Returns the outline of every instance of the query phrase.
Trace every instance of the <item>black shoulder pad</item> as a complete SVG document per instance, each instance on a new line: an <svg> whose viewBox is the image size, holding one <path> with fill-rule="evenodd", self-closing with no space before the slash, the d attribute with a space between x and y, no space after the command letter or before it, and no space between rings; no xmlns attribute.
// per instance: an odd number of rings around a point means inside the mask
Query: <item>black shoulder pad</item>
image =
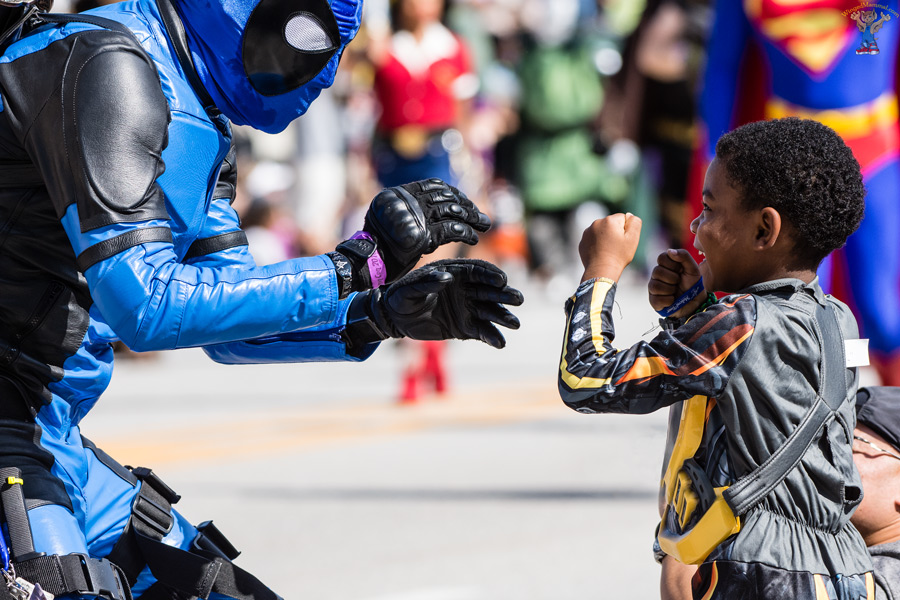
<svg viewBox="0 0 900 600"><path fill-rule="evenodd" d="M82 231L120 222L131 222L168 217L163 194L155 180L165 171L161 155L166 146L170 115L155 66L133 37L123 33L107 30L89 30L72 35L12 62L0 74L6 80L15 79L19 122L26 137L24 141L29 154L41 172L60 216L72 202L77 202ZM28 107L28 98L42 100L37 107ZM54 78L52 91L47 92L47 75ZM36 97L34 90L44 92Z"/></svg>
<svg viewBox="0 0 900 600"><path fill-rule="evenodd" d="M170 115L155 68L142 54L117 48L100 47L86 57L76 77L67 76L63 89L63 106L71 107L73 130L76 142L74 159L87 178L84 194L77 198L83 231L117 222L128 222L167 217L163 194L155 180L165 171L161 155L166 145Z"/></svg>

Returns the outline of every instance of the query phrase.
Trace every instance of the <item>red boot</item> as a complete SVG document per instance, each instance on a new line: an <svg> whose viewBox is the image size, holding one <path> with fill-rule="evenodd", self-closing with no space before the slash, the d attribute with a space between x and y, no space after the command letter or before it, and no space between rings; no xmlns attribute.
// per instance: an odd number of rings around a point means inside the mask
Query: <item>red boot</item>
<svg viewBox="0 0 900 600"><path fill-rule="evenodd" d="M430 381L436 394L443 395L447 390L447 378L445 364L445 347L446 345L444 341L423 341L425 355L423 363L423 378Z"/></svg>
<svg viewBox="0 0 900 600"><path fill-rule="evenodd" d="M405 373L402 380L402 387L399 399L399 403L404 404L409 404L416 403L419 399L421 393L420 378L420 370L416 368L409 368Z"/></svg>

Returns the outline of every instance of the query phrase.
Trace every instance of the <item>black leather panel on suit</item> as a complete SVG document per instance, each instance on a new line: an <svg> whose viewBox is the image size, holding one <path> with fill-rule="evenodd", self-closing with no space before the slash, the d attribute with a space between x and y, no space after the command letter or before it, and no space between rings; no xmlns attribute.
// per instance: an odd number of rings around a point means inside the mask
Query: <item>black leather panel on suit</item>
<svg viewBox="0 0 900 600"><path fill-rule="evenodd" d="M168 107L157 78L149 75L145 58L131 52L103 51L87 59L77 78L67 77L62 103L72 108L71 120L76 130L74 138L80 141L76 160L83 169L92 193L91 197L77 200L83 231L117 222L130 222L167 217L162 189L155 182L164 170L161 154L167 143L167 126L170 119ZM94 100L106 94L118 99L113 103L99 103Z"/></svg>
<svg viewBox="0 0 900 600"><path fill-rule="evenodd" d="M0 114L0 165L4 165L4 184L0 188L0 374L12 375L32 402L51 400L47 385L63 378L65 361L77 352L88 330L91 299L86 280L77 267L75 252L60 222L73 201L77 203L82 231L113 223L168 218L164 195L154 179L165 169L161 160L170 116L155 67L131 35L104 29L79 32L54 42L37 53L25 55L0 65L0 90L4 107ZM127 150L125 140L119 139L119 128L137 131L140 143ZM43 177L44 185L34 183L35 173Z"/></svg>
<svg viewBox="0 0 900 600"><path fill-rule="evenodd" d="M53 43L43 50L0 65L0 83L4 91L4 115L25 152L17 151L9 160L31 159L43 177L59 218L63 216L73 198L77 202L82 232L115 223L167 218L164 195L154 180L165 170L160 156L167 142L165 134L170 116L155 67L132 36L108 30L92 30L74 34ZM138 134L138 138L121 139L121 132L126 130ZM48 65L60 65L61 73L47 73ZM7 162L5 153L0 147L0 162ZM45 53L62 55L48 58Z"/></svg>

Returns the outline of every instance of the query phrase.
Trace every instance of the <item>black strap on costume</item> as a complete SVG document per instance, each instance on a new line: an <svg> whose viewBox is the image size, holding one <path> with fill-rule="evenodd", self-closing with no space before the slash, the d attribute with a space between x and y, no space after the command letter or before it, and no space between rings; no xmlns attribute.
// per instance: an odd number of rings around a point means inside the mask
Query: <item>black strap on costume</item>
<svg viewBox="0 0 900 600"><path fill-rule="evenodd" d="M184 595L206 599L213 592L241 600L280 600L279 596L252 575L230 562L240 554L210 522L203 523L197 528L199 532L189 551L174 547L162 542L163 537L170 531L174 523L170 507L181 498L149 469L136 467L132 472L142 483L132 509L132 516L119 540L107 558L121 567L132 586L146 565L158 581L140 596L140 600L167 600Z"/></svg>
<svg viewBox="0 0 900 600"><path fill-rule="evenodd" d="M167 227L145 227L139 229L135 229L90 246L77 256L76 261L79 270L83 273L92 266L137 245L154 242L162 242L173 243L173 238L171 229Z"/></svg>
<svg viewBox="0 0 900 600"><path fill-rule="evenodd" d="M227 249L235 247L248 245L248 241L245 231L239 230L221 234L207 238L197 239L192 243L183 259L186 260L215 253Z"/></svg>
<svg viewBox="0 0 900 600"><path fill-rule="evenodd" d="M124 25L116 21L93 15L83 14L53 13L41 13L37 16L42 22L62 24L76 22L92 24L102 28L117 31L130 36L134 35L132 31Z"/></svg>
<svg viewBox="0 0 900 600"><path fill-rule="evenodd" d="M21 470L13 467L0 468L0 500L7 525L9 544L11 552L11 563L17 577L40 584L42 589L56 596L70 594L90 595L115 600L132 600L130 588L123 572L115 565L104 559L95 559L83 554L49 555L35 552L22 487ZM0 582L0 600L19 600L12 596L7 586Z"/></svg>
<svg viewBox="0 0 900 600"><path fill-rule="evenodd" d="M171 513L171 505L181 499L148 468L136 468L131 470L133 475L143 482L132 507L132 515L119 539L107 558L121 567L132 586L147 562L143 556L137 541L136 529L144 536L160 541L171 529L174 523L174 519Z"/></svg>
<svg viewBox="0 0 900 600"><path fill-rule="evenodd" d="M105 559L95 559L83 554L60 555L43 556L22 562L14 562L15 574L31 582L38 582L42 589L57 596L71 594L108 598L110 600L132 600L132 594L123 573L116 565Z"/></svg>
<svg viewBox="0 0 900 600"><path fill-rule="evenodd" d="M33 557L34 553L33 540L28 519L22 487L21 470L14 467L0 468L0 499L8 529L11 549L11 561L20 561Z"/></svg>
<svg viewBox="0 0 900 600"><path fill-rule="evenodd" d="M183 23L174 6L170 0L157 0L158 9L169 40L172 45L177 59L191 87L200 100L205 110L210 117L215 117L221 114L199 77L197 73L188 47Z"/></svg>
<svg viewBox="0 0 900 600"><path fill-rule="evenodd" d="M820 342L822 357L820 389L815 403L798 426L778 449L760 466L724 491L723 496L736 515L743 515L775 489L798 464L825 424L833 419L835 413L846 400L845 360L843 339L834 309L826 300L826 306L817 305L816 320L821 335Z"/></svg>

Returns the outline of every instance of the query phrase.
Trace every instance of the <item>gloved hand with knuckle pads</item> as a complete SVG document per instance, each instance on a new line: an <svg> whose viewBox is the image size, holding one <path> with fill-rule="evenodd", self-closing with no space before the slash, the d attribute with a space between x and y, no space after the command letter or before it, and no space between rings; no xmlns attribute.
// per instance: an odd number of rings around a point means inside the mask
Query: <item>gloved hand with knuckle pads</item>
<svg viewBox="0 0 900 600"><path fill-rule="evenodd" d="M478 233L486 232L491 226L490 218L479 210L461 191L439 179L432 178L382 190L372 201L365 217L364 231L374 237L387 269L387 283L393 282L410 271L423 255L431 253L441 245L451 242L462 242L472 246L478 242Z"/></svg>
<svg viewBox="0 0 900 600"><path fill-rule="evenodd" d="M506 273L487 261L467 259L448 259L434 262L411 272L392 284L357 294L350 305L346 335L348 346L355 347L390 337L395 338L405 337L422 340L463 339L478 339L496 348L503 348L506 340L494 324L511 329L519 329L519 320L503 305L520 306L524 299L521 292L507 285Z"/></svg>

